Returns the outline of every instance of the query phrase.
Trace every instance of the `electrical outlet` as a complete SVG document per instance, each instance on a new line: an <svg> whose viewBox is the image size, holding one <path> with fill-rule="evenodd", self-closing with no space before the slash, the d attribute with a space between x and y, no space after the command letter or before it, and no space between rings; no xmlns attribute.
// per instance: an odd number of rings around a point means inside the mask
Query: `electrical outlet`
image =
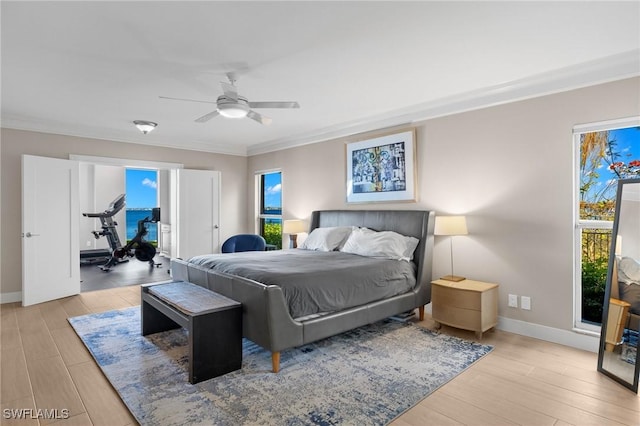
<svg viewBox="0 0 640 426"><path fill-rule="evenodd" d="M511 307L517 308L518 306L518 296L513 294L509 294L508 297L508 306Z"/></svg>
<svg viewBox="0 0 640 426"><path fill-rule="evenodd" d="M531 310L531 299L530 297L522 296L521 299L521 308L525 310Z"/></svg>
<svg viewBox="0 0 640 426"><path fill-rule="evenodd" d="M86 244L87 247L91 247L92 244L91 241L87 241Z"/></svg>

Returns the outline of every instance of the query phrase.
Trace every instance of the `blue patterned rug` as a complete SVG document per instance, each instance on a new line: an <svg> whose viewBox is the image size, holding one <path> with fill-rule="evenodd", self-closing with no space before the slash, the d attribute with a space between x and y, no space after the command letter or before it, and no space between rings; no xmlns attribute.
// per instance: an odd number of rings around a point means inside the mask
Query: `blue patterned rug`
<svg viewBox="0 0 640 426"><path fill-rule="evenodd" d="M332 425L337 424L382 425L388 423L454 377L490 351L491 347L432 332L411 324L390 320L386 320L308 345L281 352L281 373L271 374L271 354L245 339L243 343L243 369L192 386L188 381L186 346L187 338L185 330L174 330L144 337L140 335L140 307L121 310L70 318L69 321L132 413L142 425Z"/></svg>

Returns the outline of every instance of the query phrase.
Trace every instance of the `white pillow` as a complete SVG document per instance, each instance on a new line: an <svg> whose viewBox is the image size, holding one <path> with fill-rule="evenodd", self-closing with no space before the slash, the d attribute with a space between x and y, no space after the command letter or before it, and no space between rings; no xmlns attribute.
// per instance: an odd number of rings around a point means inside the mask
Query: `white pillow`
<svg viewBox="0 0 640 426"><path fill-rule="evenodd" d="M338 249L344 242L352 231L352 227L321 227L313 230L299 247L300 249L320 251L332 251Z"/></svg>
<svg viewBox="0 0 640 426"><path fill-rule="evenodd" d="M365 228L357 228L352 231L344 245L340 251L369 257L409 261L413 258L413 254L419 242L417 238L405 236L392 231L384 231L378 232Z"/></svg>
<svg viewBox="0 0 640 426"><path fill-rule="evenodd" d="M623 281L627 284L640 284L640 262L632 258L628 257L624 257L618 261L618 275L619 281Z"/></svg>

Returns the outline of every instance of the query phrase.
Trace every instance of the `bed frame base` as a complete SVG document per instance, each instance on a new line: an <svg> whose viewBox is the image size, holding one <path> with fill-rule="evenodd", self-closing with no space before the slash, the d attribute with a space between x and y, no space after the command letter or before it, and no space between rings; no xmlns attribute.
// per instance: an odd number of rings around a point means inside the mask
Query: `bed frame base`
<svg viewBox="0 0 640 426"><path fill-rule="evenodd" d="M278 373L280 368L280 352L272 352L272 372L274 373ZM423 306L418 307L419 319L420 321L424 321L424 317L425 307Z"/></svg>

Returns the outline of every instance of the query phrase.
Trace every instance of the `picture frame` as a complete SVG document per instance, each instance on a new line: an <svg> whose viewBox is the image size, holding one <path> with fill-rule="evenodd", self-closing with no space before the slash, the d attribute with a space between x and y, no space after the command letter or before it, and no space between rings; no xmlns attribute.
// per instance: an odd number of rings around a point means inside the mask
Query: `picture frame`
<svg viewBox="0 0 640 426"><path fill-rule="evenodd" d="M369 139L346 144L346 185L347 203L396 202L416 202L415 129L408 130Z"/></svg>

